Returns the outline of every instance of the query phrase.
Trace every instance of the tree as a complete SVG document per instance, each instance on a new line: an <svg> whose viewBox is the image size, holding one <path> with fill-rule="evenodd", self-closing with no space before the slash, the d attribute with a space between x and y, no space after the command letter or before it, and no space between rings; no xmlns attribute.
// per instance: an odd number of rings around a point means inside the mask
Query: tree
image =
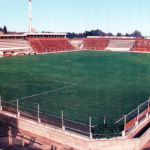
<svg viewBox="0 0 150 150"><path fill-rule="evenodd" d="M7 27L5 25L3 29L5 35L6 33L7 35Z"/></svg>
<svg viewBox="0 0 150 150"><path fill-rule="evenodd" d="M130 37L130 34L126 33L126 36L129 37Z"/></svg>
<svg viewBox="0 0 150 150"><path fill-rule="evenodd" d="M77 33L71 32L73 33L68 32L67 34L67 38L81 38L89 36L112 36L114 35L110 32L106 33L101 30L98 29L94 30L86 31L82 33ZM142 36L140 31L135 30L132 34L130 34L126 33L127 38L128 37L132 36L137 37L141 37ZM117 36L121 36L120 37L123 35L119 32L118 31Z"/></svg>
<svg viewBox="0 0 150 150"><path fill-rule="evenodd" d="M121 36L122 35L119 31L117 34L117 36Z"/></svg>
<svg viewBox="0 0 150 150"><path fill-rule="evenodd" d="M68 32L67 34L67 38L81 38L89 36L105 36L106 34L106 33L98 29L96 30L86 31L82 33L73 33L75 32L72 33Z"/></svg>
<svg viewBox="0 0 150 150"><path fill-rule="evenodd" d="M0 26L0 31L4 31L3 30Z"/></svg>
<svg viewBox="0 0 150 150"><path fill-rule="evenodd" d="M104 124L103 123L99 124L99 125L92 128L93 138L97 139L100 138L109 138L116 137L120 135L120 131L118 126L110 123Z"/></svg>
<svg viewBox="0 0 150 150"><path fill-rule="evenodd" d="M142 35L140 31L136 30L131 34L131 36L136 37L142 37Z"/></svg>
<svg viewBox="0 0 150 150"><path fill-rule="evenodd" d="M113 34L109 32L107 35L108 36L113 36Z"/></svg>

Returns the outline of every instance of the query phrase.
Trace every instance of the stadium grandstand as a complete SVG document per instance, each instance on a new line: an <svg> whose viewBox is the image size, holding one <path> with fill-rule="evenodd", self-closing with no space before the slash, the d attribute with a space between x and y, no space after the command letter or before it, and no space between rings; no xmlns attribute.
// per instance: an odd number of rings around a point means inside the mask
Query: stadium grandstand
<svg viewBox="0 0 150 150"><path fill-rule="evenodd" d="M74 48L69 42L66 38L66 34L64 33L25 33L26 34L18 35L0 35L0 57L10 56L23 55L28 55L38 53L52 52L63 51L67 51L74 50Z"/></svg>
<svg viewBox="0 0 150 150"><path fill-rule="evenodd" d="M150 52L150 39L139 39L132 37L124 37L110 36L112 37L106 36L87 36L87 38L81 38L67 39L66 37L66 33L35 33L35 29L32 28L31 6L31 0L29 0L29 29L28 33L20 34L5 34L1 31L0 38L0 57L10 56L27 55L46 53L63 52L67 51L82 50L91 50L112 51L121 51L142 52Z"/></svg>
<svg viewBox="0 0 150 150"><path fill-rule="evenodd" d="M121 38L95 37L80 38L70 39L70 40L66 38L66 33L24 33L26 34L14 35L0 35L0 57L10 56L27 55L46 53L61 52L79 50L97 50L114 51L118 51L143 52L150 52L150 40L148 39L130 39Z"/></svg>
<svg viewBox="0 0 150 150"><path fill-rule="evenodd" d="M26 40L22 39L18 39L14 40L15 39L6 40L6 39L4 40L0 40L0 47L1 57L4 56L12 56L21 55L25 55L34 54L34 52L32 48Z"/></svg>

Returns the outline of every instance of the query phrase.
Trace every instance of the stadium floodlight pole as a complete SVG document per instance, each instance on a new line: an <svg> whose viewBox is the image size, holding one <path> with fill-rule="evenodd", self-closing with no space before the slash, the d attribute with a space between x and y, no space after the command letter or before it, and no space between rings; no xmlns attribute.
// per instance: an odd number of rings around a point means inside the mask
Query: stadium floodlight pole
<svg viewBox="0 0 150 150"><path fill-rule="evenodd" d="M29 0L29 33L32 33L32 19L31 6L31 0Z"/></svg>
<svg viewBox="0 0 150 150"><path fill-rule="evenodd" d="M91 117L89 117L89 130L90 138L92 138L91 127Z"/></svg>
<svg viewBox="0 0 150 150"><path fill-rule="evenodd" d="M38 106L38 123L40 123L39 110L39 104L37 103L33 103Z"/></svg>

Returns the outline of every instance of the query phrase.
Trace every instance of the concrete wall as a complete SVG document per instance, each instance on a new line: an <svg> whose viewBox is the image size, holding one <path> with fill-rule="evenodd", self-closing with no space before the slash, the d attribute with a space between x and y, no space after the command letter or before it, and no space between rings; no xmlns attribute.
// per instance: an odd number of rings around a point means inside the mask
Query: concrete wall
<svg viewBox="0 0 150 150"><path fill-rule="evenodd" d="M140 149L149 141L150 137L150 127L140 138Z"/></svg>
<svg viewBox="0 0 150 150"><path fill-rule="evenodd" d="M133 139L128 139L120 137L121 138L107 139L101 139L97 140L93 139L88 139L90 138L82 136L78 134L77 134L67 131L63 131L62 129L50 126L45 125L43 124L39 124L33 121L29 120L25 118L20 118L22 117L17 118L16 116L9 113L4 112L0 112L0 121L4 123L6 123L17 128L19 132L21 130L29 132L32 134L36 134L38 136L46 138L48 140L54 141L73 148L73 149L86 150L122 150L139 150L140 146L141 148L149 138L148 136L150 133L150 128L141 138Z"/></svg>
<svg viewBox="0 0 150 150"><path fill-rule="evenodd" d="M109 139L111 140L107 140L101 141L101 140L90 142L88 142L88 149L91 150L139 150L139 147L140 139Z"/></svg>

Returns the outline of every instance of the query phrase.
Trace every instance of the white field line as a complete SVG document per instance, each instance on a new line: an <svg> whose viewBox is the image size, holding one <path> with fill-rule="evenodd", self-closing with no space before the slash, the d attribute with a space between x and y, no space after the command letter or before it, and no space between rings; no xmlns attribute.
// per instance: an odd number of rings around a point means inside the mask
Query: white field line
<svg viewBox="0 0 150 150"><path fill-rule="evenodd" d="M72 85L62 87L54 90L48 91L41 93L33 95L19 99L17 100L23 100L29 98L38 96L43 95L49 93L55 92L60 90L65 89L69 87L71 87L77 85L77 83L73 83ZM17 101L15 100L11 101L9 102L12 102Z"/></svg>

